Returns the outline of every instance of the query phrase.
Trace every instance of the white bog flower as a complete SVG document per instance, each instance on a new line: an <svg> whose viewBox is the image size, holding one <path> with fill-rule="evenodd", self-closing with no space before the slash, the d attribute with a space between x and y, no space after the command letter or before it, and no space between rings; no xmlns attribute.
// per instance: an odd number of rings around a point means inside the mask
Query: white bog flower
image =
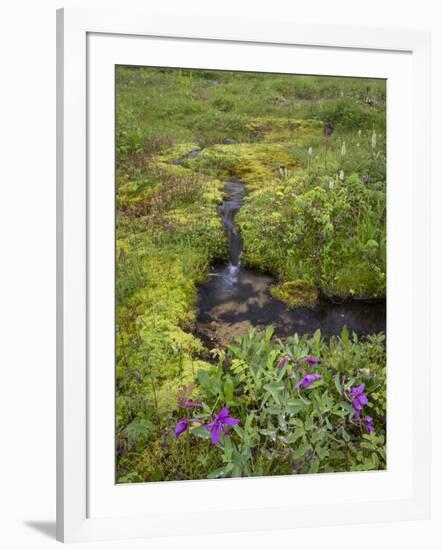
<svg viewBox="0 0 442 550"><path fill-rule="evenodd" d="M339 174L339 178L342 182L344 180L345 174L344 176L344 171L342 170L340 170Z"/></svg>
<svg viewBox="0 0 442 550"><path fill-rule="evenodd" d="M329 189L332 190L333 190L334 186L334 184L333 180L329 180Z"/></svg>
<svg viewBox="0 0 442 550"><path fill-rule="evenodd" d="M346 154L346 145L344 140L341 147L341 156L345 156Z"/></svg>
<svg viewBox="0 0 442 550"><path fill-rule="evenodd" d="M373 130L372 137L371 136L371 141L372 149L375 149L377 144L377 139L376 132L377 131Z"/></svg>
<svg viewBox="0 0 442 550"><path fill-rule="evenodd" d="M313 155L313 150L311 146L310 146L308 150L308 153L311 158Z"/></svg>
<svg viewBox="0 0 442 550"><path fill-rule="evenodd" d="M362 130L360 128L358 131L358 135L360 138L362 134Z"/></svg>

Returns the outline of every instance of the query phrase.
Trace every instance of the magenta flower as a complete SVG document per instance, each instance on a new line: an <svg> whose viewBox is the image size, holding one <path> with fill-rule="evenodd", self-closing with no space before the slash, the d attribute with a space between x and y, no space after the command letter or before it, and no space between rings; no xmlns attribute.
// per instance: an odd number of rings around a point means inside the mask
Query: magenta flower
<svg viewBox="0 0 442 550"><path fill-rule="evenodd" d="M194 408L202 407L204 405L200 402L186 401L183 406L183 407L187 409Z"/></svg>
<svg viewBox="0 0 442 550"><path fill-rule="evenodd" d="M322 378L322 375L318 374L307 374L294 386L297 388L304 388L304 389L308 388L311 384L317 380Z"/></svg>
<svg viewBox="0 0 442 550"><path fill-rule="evenodd" d="M280 369L284 367L288 360L294 358L290 355L286 355L280 360L277 366L278 369Z"/></svg>
<svg viewBox="0 0 442 550"><path fill-rule="evenodd" d="M306 362L310 365L312 365L320 363L320 360L311 355L308 355L299 360L299 363Z"/></svg>
<svg viewBox="0 0 442 550"><path fill-rule="evenodd" d="M191 420L192 419L184 418L179 421L175 427L174 431L177 438L184 432L188 429L189 424Z"/></svg>
<svg viewBox="0 0 442 550"><path fill-rule="evenodd" d="M373 434L375 433L374 424L373 418L369 417L365 417L363 420L363 422L369 434Z"/></svg>
<svg viewBox="0 0 442 550"><path fill-rule="evenodd" d="M355 417L358 421L360 418L360 414L364 405L368 404L368 399L364 392L365 392L365 384L363 383L358 386L351 389L350 394L351 400L351 404L354 410Z"/></svg>
<svg viewBox="0 0 442 550"><path fill-rule="evenodd" d="M229 416L229 410L227 407L223 407L219 413L215 416L213 421L206 425L204 427L211 432L211 441L214 446L217 443L221 435L226 432L229 426L233 426L239 424L240 420L233 418Z"/></svg>

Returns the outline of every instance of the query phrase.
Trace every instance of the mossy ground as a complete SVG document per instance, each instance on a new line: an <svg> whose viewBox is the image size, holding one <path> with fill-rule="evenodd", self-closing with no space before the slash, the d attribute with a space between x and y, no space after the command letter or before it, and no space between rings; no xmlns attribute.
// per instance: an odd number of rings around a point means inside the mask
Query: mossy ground
<svg viewBox="0 0 442 550"><path fill-rule="evenodd" d="M320 288L331 294L377 296L385 294L385 82L374 80L122 67L117 69L116 169L117 243L116 299L117 303L117 478L121 481L140 481L176 478L175 471L182 472L183 443L174 441L170 431L178 414L180 396L184 390L188 398L198 398L194 379L199 369L210 369L201 342L192 334L196 317L197 284L206 277L211 263L227 260L228 244L217 208L222 199L225 179L239 179L246 182L248 194L236 220L243 238L245 264L275 274L280 281L273 294L292 306L314 304L314 289ZM196 478L214 464L196 464ZM335 127L327 143L322 132L325 125ZM201 151L199 156L184 158L195 149Z"/></svg>
<svg viewBox="0 0 442 550"><path fill-rule="evenodd" d="M314 307L318 300L318 294L317 290L313 285L301 280L297 280L295 281L288 281L278 286L271 288L271 294L276 298L286 303L290 308L305 307Z"/></svg>

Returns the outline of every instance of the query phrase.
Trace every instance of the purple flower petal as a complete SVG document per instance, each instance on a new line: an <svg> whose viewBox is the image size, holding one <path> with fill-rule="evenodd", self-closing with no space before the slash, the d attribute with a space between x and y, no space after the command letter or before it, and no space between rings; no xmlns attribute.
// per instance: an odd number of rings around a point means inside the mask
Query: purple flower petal
<svg viewBox="0 0 442 550"><path fill-rule="evenodd" d="M356 397L363 394L365 390L365 383L363 383L358 386L351 389L351 395L352 397Z"/></svg>
<svg viewBox="0 0 442 550"><path fill-rule="evenodd" d="M223 419L223 424L229 425L231 426L239 424L240 420L235 418L230 417Z"/></svg>
<svg viewBox="0 0 442 550"><path fill-rule="evenodd" d="M302 362L306 362L310 365L312 365L320 363L320 360L311 355L308 355L298 361L301 363Z"/></svg>
<svg viewBox="0 0 442 550"><path fill-rule="evenodd" d="M369 417L365 417L363 421L364 424L369 434L371 434L375 433L374 424L373 418Z"/></svg>
<svg viewBox="0 0 442 550"><path fill-rule="evenodd" d="M185 431L187 430L190 422L190 419L184 418L179 421L175 427L174 431L177 438Z"/></svg>
<svg viewBox="0 0 442 550"><path fill-rule="evenodd" d="M283 368L289 359L292 359L292 356L288 355L286 355L280 360L277 366L278 370L279 369Z"/></svg>
<svg viewBox="0 0 442 550"><path fill-rule="evenodd" d="M229 410L227 407L223 407L216 417L214 417L218 420L221 420L229 416Z"/></svg>
<svg viewBox="0 0 442 550"><path fill-rule="evenodd" d="M367 404L368 404L368 399L366 395L364 394L363 394L359 396L358 400L362 407L363 406Z"/></svg>
<svg viewBox="0 0 442 550"><path fill-rule="evenodd" d="M214 446L217 443L220 438L222 431L222 427L220 424L216 424L211 430L211 442Z"/></svg>
<svg viewBox="0 0 442 550"><path fill-rule="evenodd" d="M227 407L223 407L217 415L215 415L213 421L205 425L204 427L211 432L211 442L215 445L221 437L222 433L226 432L229 426L233 426L239 424L240 420L234 418L229 416L229 410Z"/></svg>
<svg viewBox="0 0 442 550"><path fill-rule="evenodd" d="M368 404L368 399L365 393L364 394L365 388L365 384L363 383L358 386L352 387L350 391L351 402L354 412L355 419L359 421L360 419L360 413L364 406Z"/></svg>
<svg viewBox="0 0 442 550"><path fill-rule="evenodd" d="M203 405L203 404L199 402L187 401L184 404L184 408L190 409L191 408L202 407Z"/></svg>
<svg viewBox="0 0 442 550"><path fill-rule="evenodd" d="M305 389L309 387L311 384L317 380L322 378L322 375L318 374L308 374L302 378L296 385L296 389L301 387Z"/></svg>

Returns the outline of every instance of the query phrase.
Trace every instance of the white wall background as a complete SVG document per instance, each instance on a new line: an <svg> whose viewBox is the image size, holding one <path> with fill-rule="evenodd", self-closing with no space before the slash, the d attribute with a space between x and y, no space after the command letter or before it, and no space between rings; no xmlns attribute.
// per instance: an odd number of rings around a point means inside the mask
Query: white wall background
<svg viewBox="0 0 442 550"><path fill-rule="evenodd" d="M433 200L433 331L433 517L431 521L256 533L90 544L88 548L117 548L190 549L207 546L215 549L251 547L257 550L266 548L299 547L334 549L388 547L439 549L442 539L442 461L440 395L442 364L438 349L442 325L438 315L442 302L439 282L442 278L441 246L442 228L442 186L440 160L442 148L442 123L440 99L442 95L442 20L439 0L364 0L312 0L301 2L278 0L225 0L215 3L208 0L163 0L156 2L129 0L92 0L86 1L24 0L14 3L10 0L1 7L0 60L0 361L0 545L4 548L46 549L55 547L55 268L55 9L64 5L125 6L143 6L159 13L218 14L246 17L249 12L264 18L268 15L305 22L329 23L365 26L427 29L432 31Z"/></svg>

